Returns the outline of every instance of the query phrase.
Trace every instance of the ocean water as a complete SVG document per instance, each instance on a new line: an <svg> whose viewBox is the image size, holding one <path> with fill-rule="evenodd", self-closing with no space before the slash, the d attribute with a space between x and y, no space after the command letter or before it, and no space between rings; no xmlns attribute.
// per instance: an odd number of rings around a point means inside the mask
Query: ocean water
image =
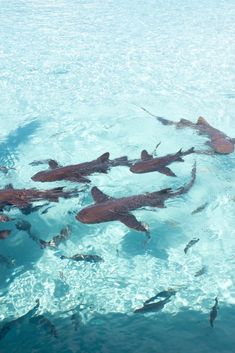
<svg viewBox="0 0 235 353"><path fill-rule="evenodd" d="M41 299L37 314L44 315L54 325L54 329L27 317L0 339L0 353L44 353L49 352L72 353L145 353L232 352L234 348L235 282L235 153L225 156L188 155L183 163L173 163L170 168L179 176L172 179L159 173L133 174L125 167L115 167L107 174L91 175L91 186L95 185L110 196L119 197L155 191L168 187L175 189L189 181L193 162L197 161L197 175L195 185L186 195L168 201L166 209L138 210L132 213L150 227L152 239L146 246L144 234L130 230L118 221L88 226L75 220L76 212L92 203L90 188L84 189L84 185L70 182L34 183L30 176L47 166L30 166L31 161L52 158L64 166L94 159L109 150L112 159L126 154L130 158L139 158L142 148L152 152L159 141L158 156L193 147L200 149L205 148L206 139L189 129L177 130L169 126L163 126L139 107L144 107L153 113L176 121L185 118L195 122L200 115L205 117L210 123L230 136L235 137L234 113L235 109L235 41L235 4L233 0L203 0L199 2L186 0L83 1L75 0L0 0L0 165L11 168L7 174L0 173L1 188L10 183L19 188L37 187L41 189L62 186L85 190L78 197L52 204L47 213L43 213L43 208L26 216L14 208L7 213L12 217L32 223L32 234L48 241L65 226L70 225L73 234L55 250L41 249L25 232L17 230L13 221L6 227L13 231L8 239L0 241L0 254L14 259L16 265L9 269L0 263L0 326L25 314L35 306L36 299ZM134 315L133 310L142 306L145 300L168 288L174 288L177 292L160 312ZM96 254L106 260L101 263L74 262L60 259L61 255L71 256L77 253ZM217 295L219 302L218 315L211 329L209 322L209 314ZM200 239L185 255L184 248L192 238ZM192 215L192 211L205 203L209 204L202 212ZM206 272L195 278L195 273L204 267Z"/></svg>

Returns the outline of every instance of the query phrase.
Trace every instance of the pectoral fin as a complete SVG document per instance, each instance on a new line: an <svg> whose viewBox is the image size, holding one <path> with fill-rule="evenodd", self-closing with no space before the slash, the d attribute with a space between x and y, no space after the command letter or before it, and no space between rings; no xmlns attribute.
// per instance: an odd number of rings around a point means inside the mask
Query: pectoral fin
<svg viewBox="0 0 235 353"><path fill-rule="evenodd" d="M176 177L176 174L168 167L161 167L158 171L163 174L167 175L168 176Z"/></svg>
<svg viewBox="0 0 235 353"><path fill-rule="evenodd" d="M96 203L101 203L107 201L111 199L114 199L104 193L99 189L97 187L93 187L91 190L91 193L93 198Z"/></svg>
<svg viewBox="0 0 235 353"><path fill-rule="evenodd" d="M123 213L118 216L118 220L124 224L128 227L136 230L139 231L147 233L149 232L147 225L145 225L137 220L135 216L130 213Z"/></svg>

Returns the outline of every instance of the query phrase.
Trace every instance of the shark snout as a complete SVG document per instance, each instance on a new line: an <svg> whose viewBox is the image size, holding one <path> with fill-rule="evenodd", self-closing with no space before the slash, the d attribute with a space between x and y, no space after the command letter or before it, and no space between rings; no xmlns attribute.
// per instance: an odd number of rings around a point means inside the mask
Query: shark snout
<svg viewBox="0 0 235 353"><path fill-rule="evenodd" d="M233 152L234 150L234 144L229 140L225 138L219 138L221 139L216 139L213 141L212 139L211 146L215 152L221 154L229 154Z"/></svg>
<svg viewBox="0 0 235 353"><path fill-rule="evenodd" d="M88 215L86 209L81 210L76 216L76 219L81 222L84 223L90 223L90 219L89 214Z"/></svg>

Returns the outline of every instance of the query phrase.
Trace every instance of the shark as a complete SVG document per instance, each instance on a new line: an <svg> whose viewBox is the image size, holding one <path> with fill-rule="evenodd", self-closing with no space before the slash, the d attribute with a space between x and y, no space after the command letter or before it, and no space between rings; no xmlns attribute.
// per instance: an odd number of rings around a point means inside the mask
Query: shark
<svg viewBox="0 0 235 353"><path fill-rule="evenodd" d="M75 190L67 191L63 191L64 187L59 187L52 189L47 190L27 189L14 189L13 185L9 183L5 188L0 190L0 209L1 209L7 206L14 206L18 208L23 208L28 207L31 203L35 201L46 200L54 202L58 202L60 197L66 198L70 198L77 195L79 191Z"/></svg>
<svg viewBox="0 0 235 353"><path fill-rule="evenodd" d="M72 181L73 182L88 183L91 181L86 177L94 173L107 173L111 167L122 166L129 166L130 164L127 157L125 156L111 160L109 158L111 153L107 152L96 159L91 161L73 165L64 166L60 166L57 161L53 160L48 160L49 170L40 171L34 175L30 178L34 181L45 182L50 182L64 180ZM33 166L38 162L32 162Z"/></svg>
<svg viewBox="0 0 235 353"><path fill-rule="evenodd" d="M151 113L145 108L141 107L141 109L157 119L160 122L164 125L171 125L177 128L184 128L188 127L196 130L199 135L203 135L208 137L209 141L205 143L212 149L211 153L212 152L219 154L229 154L234 152L235 138L231 138L221 131L215 128L211 125L209 123L204 117L199 117L196 123L194 123L186 119L182 119L178 122L173 121L162 117L157 116Z"/></svg>
<svg viewBox="0 0 235 353"><path fill-rule="evenodd" d="M19 326L25 321L29 320L34 316L38 309L40 304L39 299L36 300L36 305L30 310L25 314L9 322L4 323L1 328L0 331L0 340L2 340L10 330L18 326Z"/></svg>
<svg viewBox="0 0 235 353"><path fill-rule="evenodd" d="M108 196L97 187L93 187L90 191L95 202L95 204L85 207L76 215L76 219L82 223L91 224L114 221L119 221L128 227L137 231L144 232L149 238L149 229L147 225L137 220L135 216L130 212L147 206L154 207L165 208L165 200L179 196L189 191L189 190L194 184L196 176L196 162L192 169L190 182L174 191L170 188L163 189L159 191L132 196L124 197L118 199Z"/></svg>
<svg viewBox="0 0 235 353"><path fill-rule="evenodd" d="M149 154L146 150L142 150L140 160L137 160L131 165L130 170L131 172L140 174L141 173L147 173L155 171L170 176L176 177L176 174L167 166L170 164L174 162L184 162L183 158L181 157L194 153L194 149L193 147L191 148L184 152L183 153L181 148L177 153L173 154L169 154L165 156L159 157L154 158L152 154Z"/></svg>

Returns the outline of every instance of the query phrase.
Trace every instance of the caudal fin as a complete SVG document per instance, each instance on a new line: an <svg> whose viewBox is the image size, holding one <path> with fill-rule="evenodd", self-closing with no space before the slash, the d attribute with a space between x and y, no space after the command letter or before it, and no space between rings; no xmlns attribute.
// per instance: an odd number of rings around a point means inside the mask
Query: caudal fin
<svg viewBox="0 0 235 353"><path fill-rule="evenodd" d="M64 191L63 188L65 187L59 187L46 191L46 193L45 198L50 201L54 202L58 202L59 197L65 198L67 198L65 199L74 197L78 195L80 191L75 189L67 191Z"/></svg>
<svg viewBox="0 0 235 353"><path fill-rule="evenodd" d="M195 183L196 175L196 160L195 162L191 172L191 179L189 183L181 187L175 192L172 193L173 198L175 196L177 196L188 192L194 184Z"/></svg>

